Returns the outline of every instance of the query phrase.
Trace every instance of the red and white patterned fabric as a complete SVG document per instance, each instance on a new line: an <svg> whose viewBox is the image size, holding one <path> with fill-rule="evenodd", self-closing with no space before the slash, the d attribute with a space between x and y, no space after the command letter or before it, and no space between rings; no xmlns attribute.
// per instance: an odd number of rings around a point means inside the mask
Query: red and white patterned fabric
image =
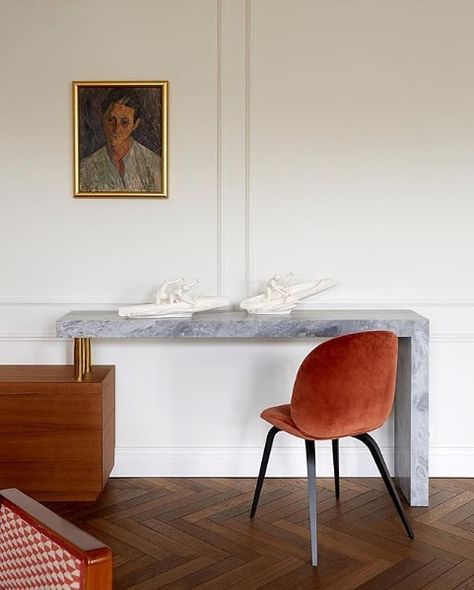
<svg viewBox="0 0 474 590"><path fill-rule="evenodd" d="M7 506L0 504L0 590L81 590L82 586L81 575L81 561L66 550L50 539Z"/></svg>

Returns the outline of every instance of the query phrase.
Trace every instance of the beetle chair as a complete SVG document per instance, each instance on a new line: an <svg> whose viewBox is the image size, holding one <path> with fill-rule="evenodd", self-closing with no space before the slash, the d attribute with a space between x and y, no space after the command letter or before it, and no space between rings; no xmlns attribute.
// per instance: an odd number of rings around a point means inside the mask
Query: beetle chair
<svg viewBox="0 0 474 590"><path fill-rule="evenodd" d="M112 590L112 552L107 546L62 518L16 489L0 490L0 589L9 590Z"/></svg>
<svg viewBox="0 0 474 590"><path fill-rule="evenodd" d="M393 403L395 390L398 342L396 335L385 330L352 334L335 338L325 342L309 353L299 368L294 385L291 403L265 409L260 417L273 425L267 436L250 515L254 519L274 438L278 432L283 431L305 440L308 482L312 564L317 566L317 522L315 466L315 440L332 440L336 499L340 496L339 475L339 438L351 436L359 440L367 446L375 462L409 537L413 539L414 535L377 443L368 433L382 426L389 416Z"/></svg>

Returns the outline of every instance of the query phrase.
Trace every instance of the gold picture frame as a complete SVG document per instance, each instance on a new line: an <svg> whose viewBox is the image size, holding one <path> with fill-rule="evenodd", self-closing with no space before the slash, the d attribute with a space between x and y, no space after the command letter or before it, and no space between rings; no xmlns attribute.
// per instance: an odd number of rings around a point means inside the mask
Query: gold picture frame
<svg viewBox="0 0 474 590"><path fill-rule="evenodd" d="M73 85L73 106L74 198L168 198L168 81L162 81L89 81L85 82L75 81Z"/></svg>

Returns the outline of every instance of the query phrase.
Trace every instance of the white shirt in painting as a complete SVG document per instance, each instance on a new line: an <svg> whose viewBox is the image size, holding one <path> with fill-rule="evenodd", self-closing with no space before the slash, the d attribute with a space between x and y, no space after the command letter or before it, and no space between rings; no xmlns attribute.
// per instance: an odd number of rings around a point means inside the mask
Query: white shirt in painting
<svg viewBox="0 0 474 590"><path fill-rule="evenodd" d="M125 172L122 177L109 155L106 146L104 146L80 162L79 181L81 192L98 192L121 191L144 192L160 192L162 187L161 174L161 158L151 150L136 141L132 140L132 145L129 151L124 157L122 161L124 165Z"/></svg>

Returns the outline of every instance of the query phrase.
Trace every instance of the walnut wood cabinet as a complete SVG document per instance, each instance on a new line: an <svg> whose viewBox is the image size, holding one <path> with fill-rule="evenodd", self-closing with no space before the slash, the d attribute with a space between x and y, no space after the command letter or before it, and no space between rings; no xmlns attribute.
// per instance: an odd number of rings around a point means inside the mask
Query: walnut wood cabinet
<svg viewBox="0 0 474 590"><path fill-rule="evenodd" d="M0 365L0 488L17 488L39 500L71 500L90 501L95 500L104 487L114 464L115 432L115 366L95 366L80 383L74 378L74 366L54 365Z"/></svg>

